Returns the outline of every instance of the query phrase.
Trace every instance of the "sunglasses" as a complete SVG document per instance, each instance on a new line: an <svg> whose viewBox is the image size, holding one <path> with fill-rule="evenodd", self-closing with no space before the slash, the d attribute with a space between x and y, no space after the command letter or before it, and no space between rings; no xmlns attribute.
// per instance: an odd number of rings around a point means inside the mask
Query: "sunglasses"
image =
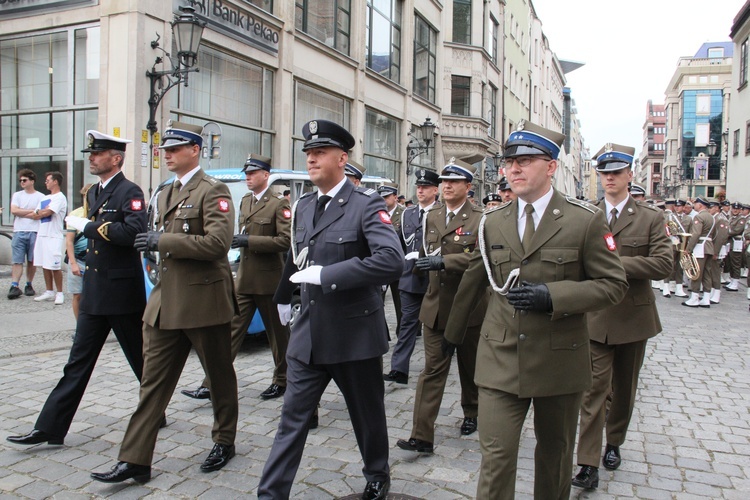
<svg viewBox="0 0 750 500"><path fill-rule="evenodd" d="M25 178L21 178L20 177L19 182L22 183L29 181L31 179Z"/></svg>

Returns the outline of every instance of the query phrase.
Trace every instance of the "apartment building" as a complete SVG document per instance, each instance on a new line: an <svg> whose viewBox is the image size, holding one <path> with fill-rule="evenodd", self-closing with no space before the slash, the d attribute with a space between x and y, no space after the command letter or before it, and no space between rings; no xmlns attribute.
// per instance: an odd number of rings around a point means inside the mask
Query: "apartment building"
<svg viewBox="0 0 750 500"><path fill-rule="evenodd" d="M655 104L649 99L646 109L646 116L643 128L643 139L640 157L640 169L638 183L644 187L648 197L660 197L664 195L663 184L663 177L666 128L666 113L664 104Z"/></svg>

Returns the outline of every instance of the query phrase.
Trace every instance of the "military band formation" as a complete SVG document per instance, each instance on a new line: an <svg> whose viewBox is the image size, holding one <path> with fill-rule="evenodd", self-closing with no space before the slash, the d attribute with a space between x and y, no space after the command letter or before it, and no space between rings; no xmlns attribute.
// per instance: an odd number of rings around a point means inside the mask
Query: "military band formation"
<svg viewBox="0 0 750 500"><path fill-rule="evenodd" d="M200 387L180 392L194 399L210 400L214 415L211 450L199 470L209 473L225 466L234 456L238 414L237 378L233 366L252 316L259 310L269 341L275 367L261 399L284 398L278 428L258 486L259 499L288 499L310 430L317 427L320 398L332 379L344 396L363 463L364 499L384 499L390 488L389 454L394 447L416 454L440 453L434 429L454 355L457 361L463 414L455 435L478 435L482 457L476 496L481 499L514 498L521 429L532 404L536 440L534 496L541 499L569 498L572 487L593 489L599 486L599 465L615 471L628 456L622 456L648 340L662 331L655 296L684 298L686 308L708 308L720 304L722 291L736 293L747 272L750 206L711 199L644 201L645 191L633 182L634 148L608 143L595 155L604 198L591 203L562 194L551 185L564 135L523 122L504 144L504 175L496 192L483 198L484 210L472 199L475 167L453 157L439 172L416 169L416 204L401 206L398 184L388 182L373 190L360 184L366 169L348 157L356 139L339 124L314 119L303 126L307 170L317 191L303 194L294 205L268 187L272 159L251 153L242 168L248 189L236 214L228 187L201 170L202 127L173 121L163 135L162 150L166 166L176 177L156 193L148 214L142 190L121 173L128 141L92 130L87 133L91 172L102 181L86 195L85 217L68 216L66 222L88 238L83 291L75 338L63 374L29 433L6 438L19 445L62 445L108 333L112 328L140 385L139 401L126 429L117 462L108 470L91 473L92 479L107 483L150 481L155 443L190 350L195 349L206 376ZM406 384L418 370L411 433L391 442L385 412L385 383ZM159 252L159 281L146 301L139 252ZM398 318L395 331L388 332L384 310L389 288ZM424 341L424 367L411 367L410 360L419 336ZM235 280L226 257L230 247L241 251ZM382 366L391 339L394 343L389 369ZM297 294L300 300L292 326L292 301Z"/></svg>

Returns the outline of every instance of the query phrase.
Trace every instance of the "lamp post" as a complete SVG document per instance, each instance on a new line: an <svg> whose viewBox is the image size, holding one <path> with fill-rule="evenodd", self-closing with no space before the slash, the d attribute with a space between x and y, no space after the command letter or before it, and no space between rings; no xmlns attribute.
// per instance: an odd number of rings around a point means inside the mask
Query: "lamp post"
<svg viewBox="0 0 750 500"><path fill-rule="evenodd" d="M181 13L170 23L177 47L177 55L175 59L159 45L160 37L157 33L157 39L151 42L152 49L160 49L170 64L171 68L164 70L156 70L156 66L164 61L164 57L157 55L153 67L146 74L150 81L150 91L148 103L150 112L147 127L152 137L157 130L156 113L158 107L163 98L171 88L183 82L186 87L188 83L188 74L193 71L197 72L200 68L194 68L205 22L197 18L194 7L179 7Z"/></svg>
<svg viewBox="0 0 750 500"><path fill-rule="evenodd" d="M412 172L412 163L414 159L423 154L428 152L431 144L436 133L437 124L433 123L428 116L423 124L415 126L415 131L407 133L412 139L407 146L407 160L406 173L408 177Z"/></svg>

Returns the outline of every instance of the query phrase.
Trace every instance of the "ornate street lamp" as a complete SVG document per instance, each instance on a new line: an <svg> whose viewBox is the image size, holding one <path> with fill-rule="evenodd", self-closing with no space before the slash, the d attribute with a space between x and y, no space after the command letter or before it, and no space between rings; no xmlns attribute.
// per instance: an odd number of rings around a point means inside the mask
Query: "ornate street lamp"
<svg viewBox="0 0 750 500"><path fill-rule="evenodd" d="M171 88L182 83L187 87L188 83L188 73L200 70L194 67L197 61L197 55L205 23L196 16L194 7L179 7L181 14L170 23L177 48L177 55L175 59L159 45L160 37L157 33L157 39L151 42L152 49L160 49L170 64L171 68L166 70L156 70L156 66L164 61L164 57L158 55L151 70L146 72L146 76L150 79L150 92L148 101L150 113L147 128L152 136L157 130L156 111L162 99Z"/></svg>
<svg viewBox="0 0 750 500"><path fill-rule="evenodd" d="M413 160L422 154L427 153L436 133L437 124L433 123L428 116L423 124L415 126L414 132L407 133L412 139L407 146L407 176L412 174L412 165Z"/></svg>

